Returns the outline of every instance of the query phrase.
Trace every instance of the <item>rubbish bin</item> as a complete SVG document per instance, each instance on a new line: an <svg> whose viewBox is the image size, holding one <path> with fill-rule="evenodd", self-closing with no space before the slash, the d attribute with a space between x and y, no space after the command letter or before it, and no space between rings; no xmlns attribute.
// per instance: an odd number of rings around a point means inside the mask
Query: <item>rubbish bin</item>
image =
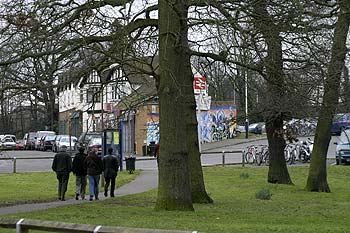
<svg viewBox="0 0 350 233"><path fill-rule="evenodd" d="M131 174L135 171L135 165L136 157L127 157L129 158L125 158L126 164L126 170L129 171L130 175Z"/></svg>
<svg viewBox="0 0 350 233"><path fill-rule="evenodd" d="M151 141L149 146L150 150L150 156L155 157L155 141Z"/></svg>
<svg viewBox="0 0 350 233"><path fill-rule="evenodd" d="M142 152L143 156L147 156L147 145L143 145L142 148Z"/></svg>

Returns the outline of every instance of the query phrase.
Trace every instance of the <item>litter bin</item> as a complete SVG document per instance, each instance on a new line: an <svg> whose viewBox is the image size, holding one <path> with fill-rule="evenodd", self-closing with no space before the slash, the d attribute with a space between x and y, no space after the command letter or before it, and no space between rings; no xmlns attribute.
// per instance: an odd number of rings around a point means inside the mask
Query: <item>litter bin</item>
<svg viewBox="0 0 350 233"><path fill-rule="evenodd" d="M143 145L142 148L142 152L143 156L147 156L147 145Z"/></svg>
<svg viewBox="0 0 350 233"><path fill-rule="evenodd" d="M136 157L127 157L129 158L125 158L126 164L126 170L129 171L130 175L131 174L135 171L135 165Z"/></svg>
<svg viewBox="0 0 350 233"><path fill-rule="evenodd" d="M149 146L150 150L150 156L155 157L155 141L151 141Z"/></svg>

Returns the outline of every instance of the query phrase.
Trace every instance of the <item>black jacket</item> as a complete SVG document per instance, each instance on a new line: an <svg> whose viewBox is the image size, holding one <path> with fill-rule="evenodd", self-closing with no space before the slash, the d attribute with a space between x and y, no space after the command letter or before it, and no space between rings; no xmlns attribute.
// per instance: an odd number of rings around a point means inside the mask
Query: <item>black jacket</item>
<svg viewBox="0 0 350 233"><path fill-rule="evenodd" d="M84 163L87 170L87 174L92 176L99 175L101 174L103 170L103 166L101 157L100 157L96 155L94 156L88 155L85 160Z"/></svg>
<svg viewBox="0 0 350 233"><path fill-rule="evenodd" d="M60 152L55 155L52 166L52 170L56 172L58 174L68 174L71 172L72 168L72 161L71 157L68 153L64 152Z"/></svg>
<svg viewBox="0 0 350 233"><path fill-rule="evenodd" d="M77 176L85 176L87 175L87 171L85 166L84 163L85 160L87 155L84 153L77 153L74 158L73 161L73 170L72 168L73 173Z"/></svg>
<svg viewBox="0 0 350 233"><path fill-rule="evenodd" d="M117 176L117 174L119 166L119 162L116 156L110 155L105 155L103 159L103 163L104 177L111 178L113 178Z"/></svg>

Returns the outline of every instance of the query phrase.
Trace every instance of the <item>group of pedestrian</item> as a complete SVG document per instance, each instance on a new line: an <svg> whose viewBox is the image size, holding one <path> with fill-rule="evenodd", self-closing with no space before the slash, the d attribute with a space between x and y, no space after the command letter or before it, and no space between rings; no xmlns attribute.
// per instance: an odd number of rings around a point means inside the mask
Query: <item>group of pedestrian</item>
<svg viewBox="0 0 350 233"><path fill-rule="evenodd" d="M56 172L56 176L58 181L58 199L65 202L65 194L67 190L70 172L72 172L76 177L75 199L79 201L79 196L83 201L85 198L85 193L87 182L87 176L89 181L89 200L99 200L99 186L100 176L103 172L105 182L104 189L104 196L108 197L109 186L110 188L110 196L114 198L115 183L119 166L119 159L113 153L113 148L108 148L108 154L103 157L99 156L95 150L91 150L86 155L84 147L80 147L78 153L73 157L73 162L70 155L67 151L67 147L63 146L61 150L55 156L52 165L52 169Z"/></svg>

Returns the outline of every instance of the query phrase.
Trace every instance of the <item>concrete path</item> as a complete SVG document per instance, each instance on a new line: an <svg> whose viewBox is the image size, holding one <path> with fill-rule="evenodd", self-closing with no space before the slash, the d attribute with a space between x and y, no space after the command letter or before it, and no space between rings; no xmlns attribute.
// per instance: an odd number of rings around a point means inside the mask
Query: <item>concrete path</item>
<svg viewBox="0 0 350 233"><path fill-rule="evenodd" d="M153 189L158 186L158 170L146 170L142 171L140 175L136 177L136 179L129 183L115 190L115 194L116 198L122 196L123 196L145 192ZM86 203L91 202L88 200L81 200L69 199L65 201L57 201L45 203L38 203L26 204L4 207L0 208L0 215L13 214L28 212L39 210L44 210L61 206L77 204ZM100 187L99 199L102 200L107 198L103 196L103 192Z"/></svg>

